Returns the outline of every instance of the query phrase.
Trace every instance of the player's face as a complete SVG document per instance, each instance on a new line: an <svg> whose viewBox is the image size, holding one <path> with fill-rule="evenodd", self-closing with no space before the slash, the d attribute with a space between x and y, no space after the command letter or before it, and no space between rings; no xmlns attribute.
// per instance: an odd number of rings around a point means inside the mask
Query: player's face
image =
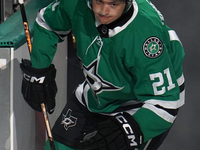
<svg viewBox="0 0 200 150"><path fill-rule="evenodd" d="M95 15L102 25L103 24L108 24L118 19L122 14L124 10L126 5L124 1L114 0L92 0L92 5L93 11Z"/></svg>

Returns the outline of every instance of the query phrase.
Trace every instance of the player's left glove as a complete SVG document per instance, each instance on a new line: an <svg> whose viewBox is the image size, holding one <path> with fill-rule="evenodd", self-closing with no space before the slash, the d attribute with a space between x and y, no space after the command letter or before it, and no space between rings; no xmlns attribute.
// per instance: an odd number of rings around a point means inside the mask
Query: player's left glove
<svg viewBox="0 0 200 150"><path fill-rule="evenodd" d="M132 116L127 113L121 113L117 115L113 117L112 117L104 122L97 124L94 131L87 134L86 134L81 142L82 144L83 150L134 150L134 148L138 148L143 142L143 134L138 124Z"/></svg>

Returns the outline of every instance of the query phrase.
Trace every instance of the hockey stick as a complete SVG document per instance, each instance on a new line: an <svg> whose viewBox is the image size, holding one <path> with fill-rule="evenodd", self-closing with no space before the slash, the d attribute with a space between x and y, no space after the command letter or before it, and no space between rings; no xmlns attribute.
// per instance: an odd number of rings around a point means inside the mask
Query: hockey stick
<svg viewBox="0 0 200 150"><path fill-rule="evenodd" d="M23 22L25 32L26 36L27 44L28 44L29 54L31 54L32 48L30 33L27 19L24 5L24 0L18 0L19 2L21 14ZM55 150L55 147L52 135L49 121L47 113L45 106L45 104L43 103L41 103L41 107L44 119L44 121L46 126L47 134L48 137L51 150Z"/></svg>
<svg viewBox="0 0 200 150"><path fill-rule="evenodd" d="M31 39L30 34L28 23L25 10L24 4L24 0L18 0L20 5L20 9L23 22L25 33L26 37L29 50L29 55L31 53L32 49Z"/></svg>

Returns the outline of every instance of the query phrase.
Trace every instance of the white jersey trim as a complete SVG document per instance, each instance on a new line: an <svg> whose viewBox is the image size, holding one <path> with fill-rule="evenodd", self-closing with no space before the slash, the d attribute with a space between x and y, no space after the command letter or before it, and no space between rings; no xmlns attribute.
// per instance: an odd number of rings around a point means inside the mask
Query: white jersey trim
<svg viewBox="0 0 200 150"><path fill-rule="evenodd" d="M178 85L181 86L185 81L184 75L182 74L183 75L179 78L177 80Z"/></svg>
<svg viewBox="0 0 200 150"><path fill-rule="evenodd" d="M185 89L184 91L180 93L180 99L176 101L168 101L164 100L166 101L162 100L152 99L145 101L145 104L154 105L158 105L164 107L162 108L171 109L175 109L180 108L183 104L184 106Z"/></svg>
<svg viewBox="0 0 200 150"><path fill-rule="evenodd" d="M181 93L180 91L179 100L175 101L167 100L162 100L152 99L145 101L145 103L142 107L150 110L155 113L162 118L167 121L171 123L173 123L176 118L177 117L170 114L166 111L163 109L157 107L154 105L158 105L164 108L169 109L177 109L181 107L183 104L184 106L185 100L185 91L184 89ZM177 82L179 86L183 85L185 80L183 74L181 77L177 79Z"/></svg>
<svg viewBox="0 0 200 150"><path fill-rule="evenodd" d="M130 19L122 26L118 26L113 29L109 29L108 35L110 36L108 37L113 37L114 36L126 28L135 18L138 13L138 6L136 2L134 1L132 2L134 9L133 13ZM97 18L96 16L95 19L95 23L96 27L100 26L101 24Z"/></svg>
<svg viewBox="0 0 200 150"><path fill-rule="evenodd" d="M72 30L66 31L56 31L52 29L47 25L45 20L43 16L45 11L47 7L46 7L42 9L41 9L37 16L36 21L38 24L39 25L49 31L52 31L55 32L63 41L67 35ZM60 35L65 35L63 36Z"/></svg>
<svg viewBox="0 0 200 150"><path fill-rule="evenodd" d="M113 29L109 29L109 37L113 37L114 36L126 28L135 18L138 13L138 6L136 2L134 0L133 3L134 11L132 17L121 27L117 27Z"/></svg>
<svg viewBox="0 0 200 150"><path fill-rule="evenodd" d="M144 102L147 104L159 105L161 106L168 109L175 109L180 108L183 104L184 106L185 100L185 90L184 90L180 93L179 98L179 100L175 101L167 100L163 100L151 99ZM185 78L184 80L184 75L181 76L181 77L177 79L177 82L180 87L183 83L184 85Z"/></svg>
<svg viewBox="0 0 200 150"><path fill-rule="evenodd" d="M89 89L90 89L90 86L87 84L84 88L84 83L86 82L83 82L83 83L79 85L77 89L75 91L75 95L80 103L84 106L87 107L88 110L92 112L89 108L88 105L88 98L87 94ZM84 104L82 97L83 96L84 96L85 102Z"/></svg>
<svg viewBox="0 0 200 150"><path fill-rule="evenodd" d="M164 110L156 107L157 106L146 104L145 104L141 107L144 108L149 109L150 110L162 118L168 122L173 123L176 118L177 117L170 114Z"/></svg>
<svg viewBox="0 0 200 150"><path fill-rule="evenodd" d="M168 33L169 33L170 41L179 41L181 44L182 46L182 44L178 36L174 30L169 30Z"/></svg>
<svg viewBox="0 0 200 150"><path fill-rule="evenodd" d="M81 85L79 85L75 92L75 94L78 100L81 104L85 106L83 102L82 101L83 85L82 83Z"/></svg>

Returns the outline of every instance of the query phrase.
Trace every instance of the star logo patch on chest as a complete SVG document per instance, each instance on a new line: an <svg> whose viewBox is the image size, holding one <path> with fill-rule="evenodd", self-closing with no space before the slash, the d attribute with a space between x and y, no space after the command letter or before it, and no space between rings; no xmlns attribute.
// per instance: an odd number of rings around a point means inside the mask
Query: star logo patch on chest
<svg viewBox="0 0 200 150"><path fill-rule="evenodd" d="M92 90L95 96L96 98L98 93L99 94L104 91L117 91L123 89L120 87L118 87L109 82L104 80L98 73L99 62L100 60L100 56L90 64L87 66L83 65L83 72L85 76L87 82L90 86L90 87Z"/></svg>

